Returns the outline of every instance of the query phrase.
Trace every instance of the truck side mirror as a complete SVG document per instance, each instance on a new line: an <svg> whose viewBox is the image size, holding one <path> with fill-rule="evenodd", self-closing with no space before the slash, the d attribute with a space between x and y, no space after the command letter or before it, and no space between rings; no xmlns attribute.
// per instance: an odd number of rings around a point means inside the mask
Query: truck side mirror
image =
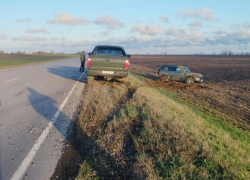
<svg viewBox="0 0 250 180"><path fill-rule="evenodd" d="M91 52L89 52L88 55L89 56L93 53Z"/></svg>
<svg viewBox="0 0 250 180"><path fill-rule="evenodd" d="M131 55L129 54L127 54L127 58L131 58Z"/></svg>

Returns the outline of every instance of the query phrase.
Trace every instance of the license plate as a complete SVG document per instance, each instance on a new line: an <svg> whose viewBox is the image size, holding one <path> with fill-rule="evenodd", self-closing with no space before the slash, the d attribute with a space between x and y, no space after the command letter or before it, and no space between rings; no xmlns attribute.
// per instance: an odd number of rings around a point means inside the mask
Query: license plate
<svg viewBox="0 0 250 180"><path fill-rule="evenodd" d="M114 74L114 71L102 71L103 74Z"/></svg>

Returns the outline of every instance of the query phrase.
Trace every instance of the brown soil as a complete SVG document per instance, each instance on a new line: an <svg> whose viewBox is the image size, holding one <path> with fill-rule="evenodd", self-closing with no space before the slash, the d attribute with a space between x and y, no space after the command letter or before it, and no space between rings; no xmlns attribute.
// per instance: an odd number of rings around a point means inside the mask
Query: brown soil
<svg viewBox="0 0 250 180"><path fill-rule="evenodd" d="M218 56L133 56L131 60L131 72L141 75L152 80L151 85L158 87L162 87L172 91L179 97L201 110L220 119L231 123L245 130L250 131L250 61L250 57L238 57L230 56L226 57ZM187 66L191 71L203 74L204 78L204 82L190 85L180 82L174 82L162 83L158 77L158 70L161 65L167 65L166 64Z"/></svg>

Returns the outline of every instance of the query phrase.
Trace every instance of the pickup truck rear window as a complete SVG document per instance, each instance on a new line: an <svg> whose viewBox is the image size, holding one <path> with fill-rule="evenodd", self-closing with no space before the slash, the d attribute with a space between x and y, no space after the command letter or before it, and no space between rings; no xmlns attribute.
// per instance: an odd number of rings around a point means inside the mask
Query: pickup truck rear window
<svg viewBox="0 0 250 180"><path fill-rule="evenodd" d="M126 56L125 52L121 49L115 48L110 48L106 47L108 48L96 48L93 53L93 54L100 55L119 56Z"/></svg>

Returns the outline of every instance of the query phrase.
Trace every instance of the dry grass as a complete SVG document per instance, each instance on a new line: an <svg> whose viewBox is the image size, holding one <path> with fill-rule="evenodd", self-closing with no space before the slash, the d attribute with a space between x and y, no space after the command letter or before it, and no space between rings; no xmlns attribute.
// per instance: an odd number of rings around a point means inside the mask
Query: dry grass
<svg viewBox="0 0 250 180"><path fill-rule="evenodd" d="M171 97L166 90L150 87L139 77L134 75L130 77L131 85L127 85L115 82L109 83L98 82L94 85L87 85L82 110L79 119L78 137L82 142L81 152L84 156L84 163L81 167L77 179L190 179L250 179L250 137L249 133L224 124L189 107Z"/></svg>

